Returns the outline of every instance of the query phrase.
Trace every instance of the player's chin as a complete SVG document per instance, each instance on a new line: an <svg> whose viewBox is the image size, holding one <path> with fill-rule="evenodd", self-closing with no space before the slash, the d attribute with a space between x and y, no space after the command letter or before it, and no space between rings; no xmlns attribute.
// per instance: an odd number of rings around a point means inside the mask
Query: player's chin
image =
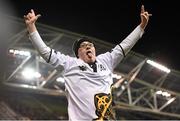
<svg viewBox="0 0 180 121"><path fill-rule="evenodd" d="M94 62L95 60L95 56L93 54L92 56L88 56L88 61L90 62Z"/></svg>

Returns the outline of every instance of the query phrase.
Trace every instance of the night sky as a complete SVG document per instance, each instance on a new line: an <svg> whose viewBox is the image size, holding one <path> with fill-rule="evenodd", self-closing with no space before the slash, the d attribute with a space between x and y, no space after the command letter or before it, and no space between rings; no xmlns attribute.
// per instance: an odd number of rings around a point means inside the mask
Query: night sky
<svg viewBox="0 0 180 121"><path fill-rule="evenodd" d="M23 15L27 13L31 8L35 10L35 12L40 14L43 16L37 20L38 22L63 29L93 37L116 44L120 43L140 22L140 9L142 4L144 4L145 8L148 12L152 14L150 18L148 26L146 28L145 33L138 43L134 46L132 50L139 53L149 57L158 62L166 66L171 69L180 70L180 46L179 48L180 35L179 4L173 0L169 1L161 0L121 0L107 1L103 0L99 1L87 1L85 0L80 2L76 1L66 1L66 2L59 0L11 0L10 3L13 8L15 12L17 17L23 18Z"/></svg>

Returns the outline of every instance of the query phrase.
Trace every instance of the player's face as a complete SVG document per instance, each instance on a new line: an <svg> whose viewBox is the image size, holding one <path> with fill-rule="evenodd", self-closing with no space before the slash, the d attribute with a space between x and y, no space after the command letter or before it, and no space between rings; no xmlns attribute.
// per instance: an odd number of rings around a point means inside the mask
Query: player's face
<svg viewBox="0 0 180 121"><path fill-rule="evenodd" d="M80 48L78 50L78 57L88 63L94 62L96 58L96 54L94 44L87 41L85 41L80 44Z"/></svg>

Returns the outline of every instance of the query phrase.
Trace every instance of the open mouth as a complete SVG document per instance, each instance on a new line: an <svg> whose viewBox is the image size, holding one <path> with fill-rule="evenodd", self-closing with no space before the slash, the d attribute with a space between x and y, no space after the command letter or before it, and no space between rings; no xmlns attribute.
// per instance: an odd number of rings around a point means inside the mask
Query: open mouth
<svg viewBox="0 0 180 121"><path fill-rule="evenodd" d="M91 51L87 51L86 54L87 55L90 57L92 57L93 53Z"/></svg>

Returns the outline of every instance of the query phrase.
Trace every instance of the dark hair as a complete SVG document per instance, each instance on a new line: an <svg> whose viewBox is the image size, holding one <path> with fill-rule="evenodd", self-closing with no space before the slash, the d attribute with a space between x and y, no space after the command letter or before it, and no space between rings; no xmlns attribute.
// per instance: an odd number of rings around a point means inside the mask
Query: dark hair
<svg viewBox="0 0 180 121"><path fill-rule="evenodd" d="M92 40L88 39L90 38L85 37L81 37L81 38L76 40L73 44L73 50L76 57L78 58L78 49L80 48L80 44L85 41L87 41L93 43Z"/></svg>

